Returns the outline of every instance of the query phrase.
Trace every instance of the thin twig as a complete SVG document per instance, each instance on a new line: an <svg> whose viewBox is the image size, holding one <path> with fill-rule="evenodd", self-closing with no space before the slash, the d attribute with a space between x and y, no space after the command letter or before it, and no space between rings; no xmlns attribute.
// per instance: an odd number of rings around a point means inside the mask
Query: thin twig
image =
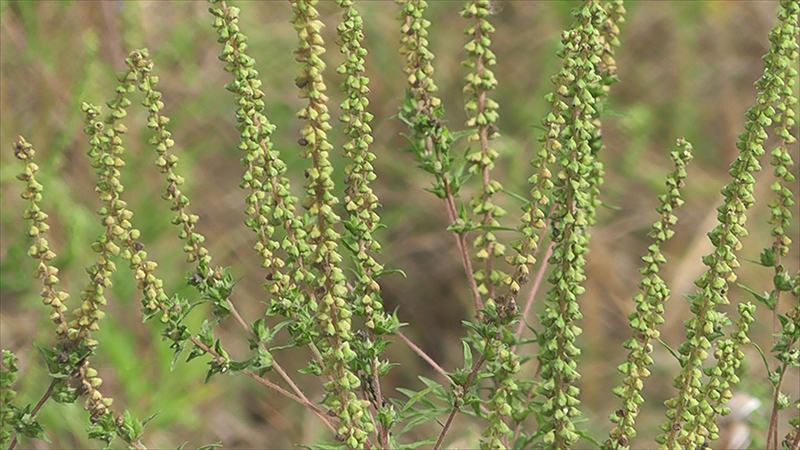
<svg viewBox="0 0 800 450"><path fill-rule="evenodd" d="M470 257L466 246L464 233L455 232L457 245L468 280L473 297L474 305L476 312L484 308L483 302L478 291L477 283L475 279ZM455 201L448 181L445 177L444 182L446 197L445 202L448 207L448 218L451 224L455 224L457 213L455 206Z"/></svg>
<svg viewBox="0 0 800 450"><path fill-rule="evenodd" d="M277 361L273 359L272 365L278 373L290 386L300 399L301 398L306 404L311 404L311 403L302 391L287 374ZM242 327L245 330L256 340L258 339L253 329L242 317L239 313L232 301L228 298L226 301L234 316ZM266 345L262 342L258 342L259 345L263 350L268 351Z"/></svg>
<svg viewBox="0 0 800 450"><path fill-rule="evenodd" d="M373 359L372 366L372 375L374 391L378 410L378 414L380 414L380 410L383 406L383 400L379 376L377 359ZM378 420L380 429L379 440L379 445L381 445L384 450L389 450L388 429Z"/></svg>
<svg viewBox="0 0 800 450"><path fill-rule="evenodd" d="M335 427L330 422L329 417L322 412L318 407L309 401L293 394L282 387L267 379L262 377L248 369L243 369L242 373L292 400L305 406L312 410L333 433L337 432ZM210 347L201 342L197 337L191 336L189 339L197 346L216 359L224 359Z"/></svg>
<svg viewBox="0 0 800 450"><path fill-rule="evenodd" d="M525 322L525 318L528 316L537 292L542 280L547 267L547 261L552 254L554 245L551 241L548 245L543 261L539 268L530 293L526 301L521 320L520 321L515 332L516 340L519 340L522 333ZM516 351L518 344L516 343L511 348L512 353Z"/></svg>
<svg viewBox="0 0 800 450"><path fill-rule="evenodd" d="M449 381L453 384L452 380L445 370L421 349L408 338L399 330L395 334L402 339L412 350L429 364L433 369L439 373Z"/></svg>
<svg viewBox="0 0 800 450"><path fill-rule="evenodd" d="M51 395L56 383L58 382L58 379L53 379L48 387L40 399L35 406L31 411L30 416L35 417L38 412L42 407ZM19 433L15 433L15 434L9 446L9 450L13 450L16 446L18 442L17 438Z"/></svg>
<svg viewBox="0 0 800 450"><path fill-rule="evenodd" d="M434 450L441 448L442 443L459 408L458 403L460 399L456 398L456 403L453 407L446 421L434 447ZM485 360L484 354L481 354L480 358L476 362L463 387L465 392L471 387L472 383L476 377L479 370Z"/></svg>
<svg viewBox="0 0 800 450"><path fill-rule="evenodd" d="M465 238L463 233L454 232L456 239L456 243L470 287L476 312L484 308L483 303L480 296L472 267L470 256L466 247ZM447 178L444 175L442 178L446 195L445 200L445 204L450 225L454 225L458 216L453 195ZM437 154L437 159L441 157L434 150L434 146L431 136L426 137L426 145L429 152Z"/></svg>
<svg viewBox="0 0 800 450"><path fill-rule="evenodd" d="M778 402L780 393L780 389L783 381L786 367L782 368L779 379L775 387L772 409L768 431L766 446L766 450L777 449L778 447Z"/></svg>
<svg viewBox="0 0 800 450"><path fill-rule="evenodd" d="M526 399L525 404L526 405L530 404L536 385L535 384L530 387L528 391ZM523 422L519 421L515 429L513 437L512 442L516 442L517 439L520 433ZM537 367L537 377L538 375L538 369Z"/></svg>

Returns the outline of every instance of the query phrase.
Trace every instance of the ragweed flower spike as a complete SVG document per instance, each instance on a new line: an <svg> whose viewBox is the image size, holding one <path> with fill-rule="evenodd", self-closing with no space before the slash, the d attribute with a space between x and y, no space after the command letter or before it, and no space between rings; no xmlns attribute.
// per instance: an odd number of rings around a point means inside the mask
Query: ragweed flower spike
<svg viewBox="0 0 800 450"><path fill-rule="evenodd" d="M410 147L420 168L433 175L435 179L432 188L426 189L444 201L450 225L449 229L455 233L456 242L469 283L477 318L484 306L475 277L471 259L468 252L465 235L471 225L467 224L466 214L461 214L455 200L460 190L461 177L453 176L451 169L453 159L450 155L450 149L454 140L453 135L443 122L444 110L441 101L435 94L438 89L433 79L434 68L432 62L435 56L428 48L428 29L432 23L423 17L428 3L424 0L395 0L403 8L397 17L401 22L401 53L406 59L403 70L407 77L406 95L398 116L411 129Z"/></svg>
<svg viewBox="0 0 800 450"><path fill-rule="evenodd" d="M310 253L310 247L305 241L306 233L295 209L297 198L291 194L290 182L286 176L287 166L273 145L271 137L276 128L264 114L264 93L260 90L261 83L254 59L248 55L247 39L239 30L239 8L227 5L225 1L213 1L210 11L215 18L213 24L218 34L218 41L223 47L219 59L226 63L225 70L234 75L234 81L227 84L225 88L237 95L237 128L240 133L239 149L244 153L241 162L245 169L240 186L246 193L246 225L256 234L256 242L253 247L260 257L262 267L268 270L266 287L273 297L270 306L270 313L276 312L295 319L299 312L305 308L304 295L298 284L311 277L305 267L303 260ZM287 235L279 242L273 238L276 226L281 226ZM286 251L286 258L280 257L278 251Z"/></svg>
<svg viewBox="0 0 800 450"><path fill-rule="evenodd" d="M703 375L725 379L730 386L736 384L738 378L726 371L720 375L704 371L703 366L712 348L719 361L737 355L735 348L716 354L722 344L714 343L722 335L717 331L730 321L717 308L729 303L727 295L729 284L738 280L734 270L740 266L736 253L742 248L741 238L747 235L746 225L747 219L746 212L755 202L754 193L755 173L762 169L757 158L765 154L764 143L767 137L766 128L774 122L777 110L772 104L778 99L784 99L785 115L790 118L788 104L797 101L787 99L784 87L792 82L784 78L788 75L797 76L797 69L785 70L797 66L798 11L800 7L796 0L782 0L778 14L779 22L770 33L771 46L764 58L766 69L763 76L755 83L758 91L755 105L746 112L745 132L740 134L736 145L739 153L729 172L732 180L722 189L723 203L718 209L718 225L708 234L715 250L702 259L708 270L694 282L699 291L690 297L693 317L686 321L686 340L679 348L682 369L673 382L679 393L665 402L667 420L661 427L664 432L655 439L662 448L696 447L716 438L716 416L725 413L724 405L727 399L721 402L710 396L715 395L703 388ZM795 142L790 132L779 127L778 131L784 140ZM777 152L781 159L784 152Z"/></svg>
<svg viewBox="0 0 800 450"><path fill-rule="evenodd" d="M358 277L354 283L351 302L355 307L356 314L366 317L366 327L381 334L392 328L384 313L377 277L384 268L373 256L380 252L381 246L373 237L381 221L377 213L378 199L370 184L377 178L372 165L377 156L369 150L373 139L370 123L374 116L367 111L369 87L369 78L365 76L365 59L368 51L360 44L364 36L363 21L352 0L336 0L345 13L337 29L339 37L337 41L346 60L336 69L345 78L340 87L346 98L340 105L342 112L339 120L345 124L344 134L349 138L342 149L350 162L345 170L345 191L344 204L349 218L344 223L349 238L344 241L348 245L357 265Z"/></svg>
<svg viewBox="0 0 800 450"><path fill-rule="evenodd" d="M184 242L183 250L187 257L187 261L197 264L199 274L205 278L211 276L211 258L203 243L206 238L194 230L199 217L188 212L189 199L181 190L185 179L175 172L179 158L170 152L174 144L171 133L167 128L170 120L160 112L164 107L161 93L155 89L159 79L151 73L153 64L146 49L132 51L126 62L129 68L128 77L131 83L128 88L129 92L137 87L145 96L142 105L148 109L147 126L155 133L149 142L155 146L157 154L156 165L165 177L167 185L162 197L171 203L171 208L174 212L172 223L180 228L179 236Z"/></svg>
<svg viewBox="0 0 800 450"><path fill-rule="evenodd" d="M339 47L346 59L336 70L345 78L339 87L346 97L341 104L340 121L344 123L344 133L348 139L343 148L345 156L349 162L345 170L345 181L344 203L348 218L343 221L346 233L342 241L352 255L355 265L356 277L348 299L354 314L364 317L368 333L358 332L352 344L358 356L351 363L351 368L362 376L362 388L380 417L389 417L390 410L380 387L380 377L386 374L391 366L387 361L381 359L383 352L388 343L381 335L395 332L399 325L396 317L386 315L380 293L380 286L377 280L385 268L375 258L382 248L373 234L379 229L380 218L376 211L379 205L371 184L376 178L372 164L377 156L369 150L373 139L370 123L374 117L368 110L369 78L365 76L365 59L368 51L361 44L364 37L363 20L352 0L337 0L337 4L343 9L343 17L337 27ZM390 420L383 420L379 423L378 445L384 448L390 448L389 436Z"/></svg>
<svg viewBox="0 0 800 450"><path fill-rule="evenodd" d="M773 289L768 296L773 315L773 333L775 345L771 350L781 376L773 384L774 391L771 416L767 439L767 448L776 447L779 440L778 431L778 410L783 408L781 399L784 395L782 387L787 367L797 366L798 357L787 356L787 349L796 344L800 332L796 328L800 313L790 319L791 314L799 312L796 307L786 316L779 315L781 300L785 299L783 292L792 291L793 281L784 264L784 258L788 253L792 242L787 233L791 228L791 209L796 204L791 187L798 185L792 170L794 163L791 150L797 150L797 138L793 133L796 127L797 98L795 94L798 72L797 68L798 48L797 38L798 34L797 16L800 12L800 4L796 2L781 2L781 10L778 17L783 26L774 28L769 36L773 45L764 60L778 70L774 81L777 95L771 105L757 121L766 126L772 125L773 132L779 139L779 143L770 153L770 163L773 167L772 198L767 205L770 211L769 222L773 239L772 246L761 251L760 264L773 268ZM789 448L800 448L800 434L786 439ZM793 428L800 426L800 419L796 418Z"/></svg>
<svg viewBox="0 0 800 450"><path fill-rule="evenodd" d="M306 195L303 205L306 210L304 221L311 250L305 261L308 267L312 268L315 276L309 283L315 294L315 318L320 334L328 336L322 351L325 374L332 379L324 384L327 393L323 402L340 420L337 437L350 448L364 448L368 435L375 429L366 410L368 402L358 399L356 393L361 381L347 366L357 356L351 347L354 336L351 330L352 309L346 300L348 292L338 247L340 236L334 227L341 219L332 211L338 200L333 194L334 182L331 176L333 169L329 160L329 153L333 148L328 141L327 134L331 127L325 92L326 88L322 74L326 66L321 57L325 52L320 31L323 25L315 8L317 0L292 0L293 24L299 39L298 47L295 51L296 59L302 66L296 81L299 88L299 97L308 103L296 114L304 123L298 143L305 148L300 155L312 162L306 173Z"/></svg>
<svg viewBox="0 0 800 450"><path fill-rule="evenodd" d="M461 16L471 21L465 32L470 38L464 47L468 57L464 64L469 69L463 90L469 96L464 106L469 117L466 124L472 132L467 139L471 142L476 143L478 148L469 153L466 158L469 165L469 172L480 176L481 188L474 194L470 204L473 214L480 218L481 226L499 226L497 219L505 215L506 211L492 202L493 195L502 190L502 186L497 180L492 180L490 174L498 154L490 145L490 141L498 136L498 103L489 97L489 93L497 88L497 81L489 67L496 65L496 57L491 48L491 35L495 30L487 18L491 13L491 5L489 0L477 0L467 2L461 12ZM508 274L494 268L493 261L505 255L505 246L499 242L491 230L487 229L479 232L472 244L476 251L475 260L484 267L475 271L475 277L478 282L478 291L485 300L495 298L495 287L503 283L511 285L512 295L518 293L519 289Z"/></svg>
<svg viewBox="0 0 800 450"><path fill-rule="evenodd" d="M50 227L47 221L49 215L41 209L42 193L43 187L36 179L35 175L38 170L38 166L33 160L35 153L34 147L21 136L14 142L14 152L16 157L25 163L24 170L16 177L27 185L21 197L29 201L29 205L24 212L23 217L31 222L28 234L34 241L28 251L28 255L38 261L38 265L35 276L42 280L43 286L41 293L43 303L51 308L49 318L56 326L56 335L60 341L66 340L68 336L68 322L64 312L68 309L64 302L70 297L68 293L58 290L58 268L52 265L52 261L57 257L56 253L51 249L48 241L45 236Z"/></svg>
<svg viewBox="0 0 800 450"><path fill-rule="evenodd" d="M525 280L516 280L493 264L497 260L501 260L505 254L505 245L498 241L495 235L489 228L501 225L497 219L505 215L506 211L492 202L494 194L502 190L502 185L490 176L498 153L490 147L490 141L498 136L498 103L488 96L497 86L497 81L490 67L496 65L496 57L491 48L491 35L495 30L488 19L492 11L490 0L473 0L465 3L460 15L471 22L464 32L470 38L464 47L468 57L463 64L468 69L463 90L468 96L465 106L469 118L466 124L472 132L467 139L478 147L466 156L469 172L478 175L482 187L475 192L470 203L473 215L480 218L480 224L486 228L479 231L472 244L475 251L474 258L479 268L474 273L478 291L486 308L484 320L494 322L491 339L481 339L486 357L485 370L492 374L495 387L488 401L489 409L486 419L488 423L482 434L481 449L497 449L506 447L511 430L507 424L510 419L511 407L517 386L513 380L513 375L519 371L519 359L510 348L514 343L493 336L512 336L506 329L517 317L516 298ZM497 291L503 286L506 291L502 293Z"/></svg>
<svg viewBox="0 0 800 450"><path fill-rule="evenodd" d="M545 420L540 427L545 446L558 449L568 448L577 442L579 435L576 431L574 419L580 415L579 388L573 384L579 379L576 358L581 352L575 345L576 338L582 331L575 323L582 318L577 299L583 292L585 254L588 250L588 227L594 214L591 173L594 167L594 155L590 146L596 130L592 120L596 112L594 89L601 80L595 69L600 61L598 54L602 44L598 31L605 18L605 11L597 1L588 0L574 12L576 23L572 29L563 33L560 54L564 61L561 70L554 80L557 86L556 94L564 125L558 137L559 147L556 158L560 167L555 181L554 196L555 206L552 217L552 230L553 254L549 262L553 269L548 280L553 285L547 294L545 311L540 317L543 328L541 335L545 342L552 343L542 347L539 356L542 380L538 392L546 399L542 409ZM557 124L555 116L551 122Z"/></svg>
<svg viewBox="0 0 800 450"><path fill-rule="evenodd" d="M73 319L70 323L65 315L68 293L57 290L58 270L49 263L57 256L49 247L45 235L49 228L46 222L48 215L41 210L42 186L34 179L38 168L33 161L35 150L20 136L14 144L15 156L27 164L18 178L28 184L22 196L32 203L23 215L33 223L28 233L34 240L28 255L40 261L35 277L43 279L42 297L45 303L52 308L50 318L56 325L56 332L59 342L55 350L43 349L51 374L59 374L46 394L59 402L74 402L79 394L85 397L85 409L89 412L92 425L88 436L110 442L118 436L136 448L144 448L139 441L142 435L141 428L137 433L125 427L134 419L119 417L115 419L110 409L114 399L103 396L99 389L104 382L90 365L89 359L97 345L97 341L91 338L91 331L96 331L104 314L100 308L105 304L103 289L108 286L108 274L104 268L114 268L106 263L109 254L118 254L119 247L113 242L122 235L121 230L130 225L127 221L131 216L119 196L122 190L119 174L114 169L121 166L121 135L125 130L124 126L114 123L125 114L111 112L104 122L92 121L89 127L93 136L108 124L114 132L105 133L105 139L91 139L93 146L90 151L101 178L96 189L107 203L99 211L107 230L92 247L101 254L96 263L87 269L93 277L81 296L84 301L80 309L73 312ZM30 437L45 437L41 426L34 420L18 431ZM84 103L83 110L93 118L100 114L98 110ZM113 157L99 150L99 144L111 144ZM114 225L105 213L110 207L117 211ZM34 417L44 403L42 399L29 414ZM12 446L18 441L14 438Z"/></svg>
<svg viewBox="0 0 800 450"><path fill-rule="evenodd" d="M630 325L634 336L623 344L629 351L626 361L617 368L624 377L623 382L613 391L622 402L622 407L611 414L610 419L615 425L603 447L606 450L613 449L617 450L628 449L630 440L636 435L635 422L644 399L641 394L644 386L644 381L650 374L649 366L653 364L651 355L653 348L652 342L660 337L659 326L664 323L664 303L668 300L670 292L664 280L658 274L659 268L667 261L661 252L661 245L674 235L673 228L678 219L673 212L684 203L680 191L685 183L687 163L693 158L691 144L681 138L677 143L679 149L670 153L676 169L667 177L667 193L659 196L660 206L656 209L661 215L660 220L654 223L649 235L653 242L648 248L648 254L642 258L644 265L639 269L643 277L639 284L639 292L633 298L637 310L629 315Z"/></svg>

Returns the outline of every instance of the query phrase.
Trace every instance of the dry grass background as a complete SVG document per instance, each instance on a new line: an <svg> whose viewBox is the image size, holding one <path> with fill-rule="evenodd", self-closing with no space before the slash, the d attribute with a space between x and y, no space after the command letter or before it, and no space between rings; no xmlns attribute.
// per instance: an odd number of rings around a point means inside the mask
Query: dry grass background
<svg viewBox="0 0 800 450"><path fill-rule="evenodd" d="M108 0L92 2L24 2L0 1L0 226L0 340L23 359L25 398L35 403L45 377L30 339L46 345L53 338L30 278L34 265L24 254L27 248L11 141L21 133L38 149L47 208L55 218L52 242L59 251L64 283L75 299L91 256L88 246L97 232L92 170L88 165L79 107L81 100L102 105L112 92L115 74L129 50L146 46L151 50L177 146L202 231L218 264L232 265L241 279L233 299L251 321L264 312L262 277L243 221L233 99L221 86L229 79L222 69L205 1L128 2ZM699 257L711 250L706 234L712 227L746 107L755 99L754 81L760 76L776 1L712 2L658 2L630 4L618 58L621 83L612 87L610 106L615 113L605 121L606 148L601 156L607 168L602 200L620 210L603 209L593 233L587 270L581 388L590 430L600 437L613 406L611 389L618 381L615 366L624 357L620 344L627 336L626 318L636 286L639 257L647 249L648 232L676 137L685 136L696 148L675 238L667 245L664 276L672 290L663 339L675 347L681 340L688 306L684 298L703 269ZM384 262L409 274L383 279L384 300L408 324L407 334L448 370L461 365L461 320L472 316L467 287L441 203L421 189L430 183L403 151L402 124L393 118L404 89L395 18L397 7L391 1L363 1L371 81L378 193L382 203ZM170 356L154 325L141 326L138 297L123 266L115 279L96 363L117 406L130 408L139 418L161 411L148 428L145 441L151 448L174 447L188 439L190 447L220 440L229 448L284 448L326 436L312 415L246 379L225 377L202 386L203 364L195 361L168 372ZM507 189L523 193L551 75L555 72L558 31L568 25L573 2L498 1L494 18L501 138L495 143L502 156L496 170ZM275 141L294 171L294 189L302 187L294 110L300 107L292 86L296 68L290 50L295 41L288 1L241 2L242 24L264 82L268 117L279 126ZM159 199L161 182L152 164L142 112L133 108L128 118L130 159L124 173L127 198L152 256L158 260L169 289L182 291L183 265L166 207ZM457 14L462 2L432 0L430 9L437 76L452 128L460 128L464 120L461 90L464 22ZM78 406L51 405L42 417L62 430L48 434L55 448L96 447L81 436L88 422ZM678 363L656 348L658 366L644 391L650 406L641 420L650 428L662 421L661 402L671 394L671 380ZM400 342L390 347L389 358L403 363L388 376L384 392L398 386L420 387L415 375L437 376ZM764 195L768 194L769 170L760 175L759 201L750 214L751 231L742 257L754 259L769 242ZM740 280L757 291L768 289L772 274L746 263L740 271ZM741 389L765 393L761 363L753 352ZM247 351L241 330L225 321L219 334L234 356ZM771 316L760 308L753 339L764 348L770 348ZM327 40L332 43L339 14L333 2L321 2ZM450 447L468 447L479 431L461 424ZM289 368L304 366L306 355L299 352L284 354ZM330 73L341 57L333 45L326 56ZM751 300L744 290L731 289L732 302ZM794 271L799 266L797 246L786 264ZM786 385L800 391L797 371ZM321 391L301 377L311 395ZM332 105L339 105L331 82ZM791 237L800 242L796 224ZM518 211L511 200L506 209Z"/></svg>

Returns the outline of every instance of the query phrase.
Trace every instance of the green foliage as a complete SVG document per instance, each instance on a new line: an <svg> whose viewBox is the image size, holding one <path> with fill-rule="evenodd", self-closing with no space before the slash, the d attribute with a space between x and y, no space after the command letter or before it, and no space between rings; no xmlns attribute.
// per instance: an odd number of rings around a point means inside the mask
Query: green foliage
<svg viewBox="0 0 800 450"><path fill-rule="evenodd" d="M171 128L154 59L146 49L131 51L106 107L80 103L97 201L93 261L85 270L88 277L73 310L59 274L58 255L46 236L52 232L47 198L57 189L54 180L39 181L35 148L20 136L12 145L19 169L29 250L56 344L36 344L51 382L35 405L17 406L18 358L4 349L0 374L0 446L15 448L22 438L48 440L39 413L49 399L68 404L82 400L89 420L84 436L112 449L118 437L128 448L146 448L146 426L156 415L140 420L129 409L117 410L96 364L103 353L121 348L103 341L119 261L126 264L141 301L142 322L152 320L172 353L170 370L196 359L205 362L203 383L225 386L238 374L307 409L326 430L328 441L301 445L307 448L445 448L457 428L482 449L529 448L569 449L587 445L626 450L642 428L636 421L646 403L644 383L655 365L653 341L663 343L679 364L657 442L663 448L707 448L722 436L718 419L731 413L729 402L745 374L746 346L753 344L763 358L773 399L766 446L777 449L779 412L800 404L782 390L800 366L800 274L789 273L791 209L794 205L792 150L796 149L798 0L781 0L755 104L748 112L713 230L708 235L713 247L701 260L707 269L695 282L684 339L674 351L661 338L670 290L660 272L666 260L664 247L674 235L693 146L682 137L670 155L676 168L666 177L666 192L658 196L660 219L653 224L628 322L632 335L621 345L628 355L617 367L622 379L612 392L620 401L601 443L581 419L587 412L580 390L582 341L588 308L578 300L588 291L587 258L605 181L603 129L612 85L618 81L616 51L626 12L621 0L585 0L573 7L571 26L561 33L557 72L552 76L540 136L526 173L528 193L516 195L503 187L519 180L500 180L498 80L492 68L499 63L493 46L495 2L488 0L466 0L460 16L465 19L464 130L449 123L436 80L428 1L398 0L405 94L396 117L407 127L408 151L432 183L428 189L445 208L447 233L453 234L472 303L472 320L463 320L462 366L447 372L403 334L397 310L389 315L384 304L382 278L397 271L379 263L385 219L380 216L370 99L369 54L363 42L369 24L352 0L336 0L341 17L334 30L342 59L334 74L326 73L326 37L318 0L290 1L295 48L299 161L286 150L268 104L274 92L255 68L239 8L221 0L208 1L223 68L232 78L224 87L232 94L242 173L239 184L249 241L264 275L262 316L248 321L237 295L241 281L236 267L218 265L199 223L204 205L191 202L187 181L199 175L178 170L180 152ZM136 183L123 177L133 143L124 120L144 113L152 157L161 176L162 194L189 270L185 276L159 266L156 251L145 251L143 227L127 199ZM769 154L773 171L768 204L771 245L762 251L757 265L771 269L772 289L764 294L746 284L738 284L773 314L775 338L769 356L750 339L757 306L746 301L735 304L735 319L725 310L748 233L747 212L756 202L756 179L771 131L779 143ZM417 375L422 388L398 387L399 399L386 392L387 374L397 366L387 348L398 337L435 369L444 382ZM340 87L339 130L332 125L327 89L334 81ZM246 335L246 346L231 344L223 324L235 321ZM793 417L783 443L786 448L800 447L800 423ZM309 361L291 374L289 350L305 352ZM292 193L292 171L303 165L303 196ZM522 204L519 212L508 213L501 192ZM172 30L186 48L194 48L185 28ZM23 19L31 17L30 4L15 5ZM544 292L540 311L531 312L537 293ZM129 109L138 90L142 110ZM519 295L534 276L528 298ZM522 338L526 327L535 337Z"/></svg>

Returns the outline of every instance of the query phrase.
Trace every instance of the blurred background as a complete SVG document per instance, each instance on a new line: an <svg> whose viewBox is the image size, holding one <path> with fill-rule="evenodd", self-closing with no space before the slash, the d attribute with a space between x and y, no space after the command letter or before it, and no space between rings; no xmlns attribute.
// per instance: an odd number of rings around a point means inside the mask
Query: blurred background
<svg viewBox="0 0 800 450"><path fill-rule="evenodd" d="M50 240L57 253L63 287L77 299L93 256L89 246L100 230L80 106L81 101L102 105L110 98L126 55L135 48L149 47L181 163L200 229L217 264L232 265L239 281L233 299L249 322L264 314L266 297L250 231L244 227L234 97L222 87L230 79L217 57L220 51L205 1L44 1L0 1L0 337L3 346L21 357L20 404L36 403L47 383L42 362L31 342L52 346L54 335L32 278L35 263L25 255L28 247L20 184L14 178L21 168L10 146L20 133L36 148L46 211L52 216ZM661 273L674 293L667 307L663 339L675 348L683 339L688 303L684 297L704 268L699 258L712 248L705 234L715 226L716 211L748 106L753 103L777 1L630 3L617 58L621 83L613 85L604 126L606 179L601 199L614 208L600 208L588 258L587 292L581 299L584 314L580 384L589 433L601 439L610 426L607 417L617 406L611 390L620 380L615 366L625 358L621 343L630 336L626 322L638 281L639 259L650 243L647 237L676 138L684 135L696 148L675 237L664 248L668 263ZM378 0L357 2L365 20L375 144L377 181L375 188L381 200L383 263L406 273L381 279L387 309L398 308L407 335L448 371L461 366L462 321L473 315L466 279L440 201L423 190L431 181L404 151L403 124L393 117L405 90L395 3ZM117 409L128 408L139 419L158 413L147 428L144 443L150 448L193 447L221 440L227 448L286 448L330 438L312 414L244 377L217 377L204 386L205 360L180 363L170 372L171 354L156 324L141 324L139 295L125 266L120 263L109 298L108 314L97 334L101 344L94 362ZM570 25L575 1L499 1L495 4L493 49L496 53L501 137L493 143L501 155L494 175L509 191L524 193L550 86L549 78L558 68L559 31ZM241 23L263 81L269 119L278 126L273 140L291 169L294 193L301 195L303 162L297 155L300 124L293 114L301 106L293 83L298 66L290 52L296 41L288 1L232 2L242 8ZM146 141L150 136L137 92L126 120L128 160L123 172L126 199L169 292L193 293L182 287L186 266L166 202L159 200L163 184ZM429 9L436 76L451 129L463 129L464 21L459 15L462 2L433 0ZM770 288L772 272L751 263L770 242L766 199L772 172L765 157L741 261L740 281L759 293ZM53 445L38 441L25 443L36 448L101 448L84 437L89 415L77 405L48 404L40 414ZM653 376L646 383L641 435L632 446L650 446L678 365L662 347L655 348ZM401 364L384 380L383 393L403 399L394 387L422 388L417 374L444 381L400 341L389 347L388 358ZM746 375L737 390L757 396L771 395L759 355L749 347ZM449 438L448 448L475 448L481 428L460 415ZM242 329L228 319L216 333L234 358L246 358L247 346ZM760 304L752 338L767 351L771 347L772 315ZM343 58L332 44L325 56L333 117L340 100L334 68ZM340 13L332 1L320 3L326 42L332 43ZM301 351L280 353L277 358L290 369L304 366L308 355ZM312 377L296 375L310 398L321 399L321 388ZM519 203L502 196L498 201L509 210L508 225L515 226ZM785 388L797 398L800 380L797 371L788 373ZM729 293L732 304L753 299L751 295L734 285ZM435 422L408 437L436 437L439 427ZM798 269L797 243L785 263L792 272ZM196 331L208 311L196 311L189 320ZM790 233L796 243L800 237L796 220ZM334 163L340 174L344 163L338 154ZM764 404L755 416L766 417L769 410ZM755 419L754 428L766 427L765 419ZM331 131L336 146L344 140ZM524 367L532 376L535 363Z"/></svg>

